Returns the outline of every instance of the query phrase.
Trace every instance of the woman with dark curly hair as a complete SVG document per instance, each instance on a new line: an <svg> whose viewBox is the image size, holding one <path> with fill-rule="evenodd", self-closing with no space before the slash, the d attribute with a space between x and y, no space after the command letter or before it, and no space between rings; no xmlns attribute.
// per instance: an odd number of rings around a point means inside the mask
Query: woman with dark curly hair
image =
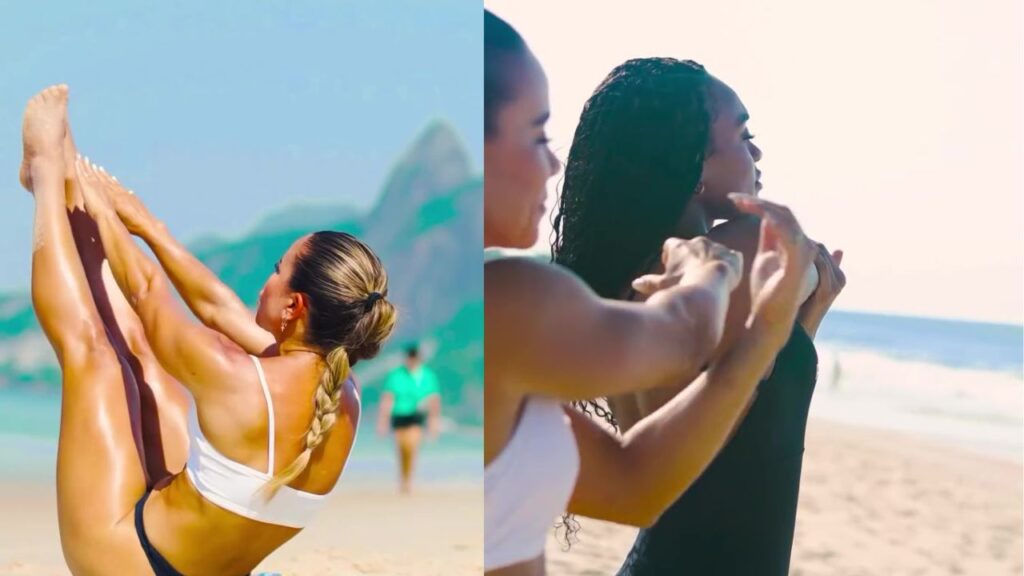
<svg viewBox="0 0 1024 576"><path fill-rule="evenodd" d="M739 209L764 216L757 252L750 267L751 318L728 351L692 384L621 437L567 405L571 401L691 382L708 362L719 341L729 299L742 264L733 252L703 238L685 242L663 234L658 240L663 268L645 276L639 266L631 286L648 297L643 303L620 303L592 290L563 268L514 257L485 263L485 569L489 575L516 576L544 574L544 538L555 517L566 511L638 526L649 525L700 474L726 440L751 399L758 381L786 340L796 312L801 283L813 252L789 210L748 196L735 200ZM547 146L544 127L549 114L546 78L540 65L511 26L485 10L485 247L530 247L536 240L547 180L557 172L558 165ZM613 226L602 232L619 236ZM626 147L645 143L620 142Z"/></svg>
<svg viewBox="0 0 1024 576"><path fill-rule="evenodd" d="M706 237L743 253L749 263L757 250L760 222L736 209L728 194L738 192L754 196L761 190L759 162L761 154L746 126L749 115L735 92L696 63L668 58L633 59L615 68L590 97L581 116L569 154L555 226L554 260L573 271L602 297L632 300L641 297L629 287L633 276L656 270L659 241L667 236ZM842 252L831 255L818 244L814 268L810 269L800 298L801 306L790 336L733 437L697 481L650 528L642 530L620 574L787 574L794 527L806 419L816 374L816 354L811 337L846 281L839 267ZM597 413L625 433L678 394L689 383L682 381L670 386L606 399L611 412L595 401L580 402L583 411ZM740 288L732 296L723 336L712 365L740 340L751 309L745 282L750 276L748 269Z"/></svg>

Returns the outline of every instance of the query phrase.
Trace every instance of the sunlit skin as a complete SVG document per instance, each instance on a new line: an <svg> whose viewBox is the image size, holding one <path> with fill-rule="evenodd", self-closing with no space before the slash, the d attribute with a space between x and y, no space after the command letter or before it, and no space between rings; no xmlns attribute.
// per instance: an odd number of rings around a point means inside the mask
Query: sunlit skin
<svg viewBox="0 0 1024 576"><path fill-rule="evenodd" d="M282 468L303 449L290 439L303 438L312 416L311 397L324 367L321 358L302 344L307 308L301 295L289 293L286 280L305 239L298 240L281 259L280 270L270 274L260 305L261 328L233 293L178 244L138 201L106 173L75 159L67 124L67 87L48 87L29 102L25 112L22 181L36 197L32 282L33 302L43 330L56 351L63 372L63 403L57 467L58 517L64 556L73 574L143 574L151 572L135 533L133 507L152 484L157 484L144 512L146 530L155 547L178 569L187 574L246 573L298 530L248 520L207 503L181 472L188 449L183 425L187 398L178 387L185 385L195 399L204 433L219 451L238 462L256 469L266 469L266 407L255 370L246 352L260 353L277 414L277 460ZM359 413L351 380L342 395L338 419L306 471L289 485L306 492L327 493L334 485L349 454ZM78 251L68 216L69 207L84 205L89 219L75 230L97 232L110 266L102 265L102 252ZM127 229L149 229L143 237L160 257L167 275L136 246ZM194 324L175 302L168 277L199 318L215 328ZM157 419L161 422L139 440L138 422ZM160 457L150 457L147 441L159 437ZM142 415L130 399L142 393ZM81 211L72 211L72 220L85 218Z"/></svg>
<svg viewBox="0 0 1024 576"><path fill-rule="evenodd" d="M514 431L523 402L531 395L567 400L613 395L693 380L718 345L728 303L742 265L734 252L704 239L667 241L663 255L664 269L633 284L649 297L644 305L630 305L599 299L577 278L558 268L524 260L501 260L485 264L485 465L499 455ZM789 334L785 326L795 316L800 284L813 252L787 209L751 198L738 201L737 211L761 215L768 222L750 266L753 313L749 327L720 361L661 412L623 436L614 435L574 410L567 409L580 455L580 471L567 511L631 525L648 525L696 478L724 442L751 397L757 381ZM536 241L546 182L559 168L547 148L543 127L549 115L546 79L535 58L528 54L510 70L516 90L497 112L494 131L485 138L485 246L529 247ZM502 576L532 576L545 574L544 555L487 573ZM680 442L680 438L702 438L701 442Z"/></svg>

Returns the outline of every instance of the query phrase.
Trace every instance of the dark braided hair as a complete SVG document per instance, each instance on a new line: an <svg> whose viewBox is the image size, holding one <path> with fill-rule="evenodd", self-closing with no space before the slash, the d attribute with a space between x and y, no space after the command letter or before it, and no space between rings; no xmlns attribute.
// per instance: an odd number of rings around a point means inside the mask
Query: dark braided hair
<svg viewBox="0 0 1024 576"><path fill-rule="evenodd" d="M603 298L622 298L634 278L646 272L659 256L663 242L674 233L700 182L704 161L711 145L711 126L715 114L711 92L712 78L700 64L669 58L632 59L613 69L586 102L570 148L558 208L553 223L552 261L570 269ZM573 402L573 406L591 417L597 416L618 430L617 420L602 399ZM567 513L559 526L566 528L565 542L569 546L580 525Z"/></svg>
<svg viewBox="0 0 1024 576"><path fill-rule="evenodd" d="M525 42L519 33L504 20L485 8L484 55L485 85L484 90L484 123L485 135L492 134L496 126L496 114L501 105L513 99L512 81L509 77L508 66L511 60L524 54L527 50Z"/></svg>

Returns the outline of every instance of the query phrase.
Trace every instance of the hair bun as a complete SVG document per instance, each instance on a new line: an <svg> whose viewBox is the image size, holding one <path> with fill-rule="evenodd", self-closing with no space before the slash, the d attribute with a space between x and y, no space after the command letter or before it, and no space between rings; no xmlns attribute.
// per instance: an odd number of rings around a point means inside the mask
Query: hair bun
<svg viewBox="0 0 1024 576"><path fill-rule="evenodd" d="M379 300L383 299L385 297L380 293L373 290L367 297L364 301L364 312L368 312L372 309L374 304Z"/></svg>

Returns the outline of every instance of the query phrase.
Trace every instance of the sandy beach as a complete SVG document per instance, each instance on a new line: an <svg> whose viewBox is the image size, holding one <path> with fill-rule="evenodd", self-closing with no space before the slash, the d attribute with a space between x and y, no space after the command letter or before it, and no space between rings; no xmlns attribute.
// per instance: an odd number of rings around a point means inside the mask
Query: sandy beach
<svg viewBox="0 0 1024 576"><path fill-rule="evenodd" d="M354 482L340 487L328 506L308 528L265 560L256 571L284 576L349 575L375 574L393 576L481 575L483 554L483 494L480 486L425 486L408 498L399 496L388 482L383 486ZM58 539L54 485L0 483L0 575L69 575L63 562Z"/></svg>
<svg viewBox="0 0 1024 576"><path fill-rule="evenodd" d="M1022 489L1024 482L1020 461L993 458L913 435L883 431L812 419L809 425L791 570L791 576L959 575L980 576L1019 576L1022 572ZM637 532L633 528L581 518L580 540L567 552L552 530L547 547L549 573L553 575L604 575L616 573Z"/></svg>

